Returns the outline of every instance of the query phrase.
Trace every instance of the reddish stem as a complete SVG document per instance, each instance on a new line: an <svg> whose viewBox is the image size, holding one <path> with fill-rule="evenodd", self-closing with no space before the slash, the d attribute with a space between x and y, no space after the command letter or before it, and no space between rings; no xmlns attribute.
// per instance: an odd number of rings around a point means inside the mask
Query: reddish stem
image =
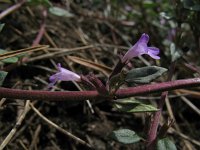
<svg viewBox="0 0 200 150"><path fill-rule="evenodd" d="M151 122L150 128L148 134L147 145L147 149L150 150L154 150L155 148L156 141L155 141L157 137L157 133L159 122L159 121L162 111L165 101L166 98L168 94L167 90L166 92L163 92L161 96L161 100L159 101L158 108L159 110L156 112L155 113L153 117L152 124Z"/></svg>
<svg viewBox="0 0 200 150"><path fill-rule="evenodd" d="M27 100L25 99L35 100L56 101L82 101L87 99L94 100L104 98L112 99L109 96L105 97L101 95L99 95L97 91L71 91L61 92L41 91L36 91L22 90L16 89L2 88L1 86L0 91L0 98L7 98L22 99ZM145 85L134 87L124 89L120 89L116 92L115 97L119 99L126 98L133 96L158 92L168 91L185 87L198 86L200 86L200 78L193 78L191 79L187 79L172 81L168 82L158 83L147 85Z"/></svg>
<svg viewBox="0 0 200 150"><path fill-rule="evenodd" d="M148 134L147 143L147 150L154 150L156 145L157 135L159 123L159 120L163 109L164 103L165 105L165 100L168 95L168 91L166 91L161 94L161 98L159 102L158 103L158 107L159 111L155 112L151 123L150 126ZM173 73L175 69L175 66L176 62L172 62L171 66L170 67L168 78L168 82L169 81L172 79Z"/></svg>
<svg viewBox="0 0 200 150"><path fill-rule="evenodd" d="M45 30L46 23L45 23L47 15L47 12L45 8L42 13L43 15L43 19L42 23L40 27L40 29L37 36L34 41L33 40L32 46L35 46L39 44L44 34Z"/></svg>

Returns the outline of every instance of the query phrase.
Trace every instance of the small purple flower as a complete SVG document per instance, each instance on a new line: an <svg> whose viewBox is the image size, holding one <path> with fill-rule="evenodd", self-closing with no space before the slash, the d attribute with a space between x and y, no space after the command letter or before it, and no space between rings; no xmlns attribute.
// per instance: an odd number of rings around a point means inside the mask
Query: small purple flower
<svg viewBox="0 0 200 150"><path fill-rule="evenodd" d="M143 55L143 54L147 54L148 55L155 59L160 59L160 57L156 55L160 54L159 53L159 49L155 47L148 47L147 44L149 40L149 38L148 34L143 33L142 35L135 45L132 46L127 52L122 59L122 63L125 63L131 59L131 58Z"/></svg>
<svg viewBox="0 0 200 150"><path fill-rule="evenodd" d="M50 83L49 87L52 87L58 80L65 81L76 81L80 82L81 81L81 77L77 74L64 68L62 68L60 63L57 65L59 72L51 76L50 77L49 79L51 83Z"/></svg>

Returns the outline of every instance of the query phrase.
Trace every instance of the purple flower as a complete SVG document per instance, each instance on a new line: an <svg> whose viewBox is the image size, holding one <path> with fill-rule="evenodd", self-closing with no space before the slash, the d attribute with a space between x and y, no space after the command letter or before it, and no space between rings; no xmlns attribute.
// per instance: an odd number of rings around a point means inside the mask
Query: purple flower
<svg viewBox="0 0 200 150"><path fill-rule="evenodd" d="M58 80L65 81L79 81L77 82L81 81L81 77L77 74L64 68L62 68L60 63L57 65L59 72L51 76L50 77L49 79L51 83L50 83L49 87L53 86Z"/></svg>
<svg viewBox="0 0 200 150"><path fill-rule="evenodd" d="M131 58L143 55L143 54L147 54L148 55L155 59L160 59L160 57L156 55L160 54L159 53L159 49L155 47L148 47L147 44L149 40L149 38L148 34L143 33L142 35L135 45L132 46L127 52L122 59L122 63L125 63L131 59Z"/></svg>

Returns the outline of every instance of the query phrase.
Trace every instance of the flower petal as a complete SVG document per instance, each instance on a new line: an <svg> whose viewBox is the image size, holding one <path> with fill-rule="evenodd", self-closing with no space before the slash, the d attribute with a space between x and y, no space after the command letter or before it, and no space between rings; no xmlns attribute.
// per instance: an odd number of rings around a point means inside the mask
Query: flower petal
<svg viewBox="0 0 200 150"><path fill-rule="evenodd" d="M135 52L137 45L135 45L133 46L128 50L124 56L123 55L122 62L124 63L131 59L133 57L138 55L138 53L136 50Z"/></svg>
<svg viewBox="0 0 200 150"><path fill-rule="evenodd" d="M155 47L148 47L148 53L147 54L153 58L156 59L160 59L160 57L156 55L160 54L159 53L159 49Z"/></svg>
<svg viewBox="0 0 200 150"><path fill-rule="evenodd" d="M60 72L61 71L61 67L62 68L60 63L57 64L57 68Z"/></svg>
<svg viewBox="0 0 200 150"><path fill-rule="evenodd" d="M80 80L80 76L73 72L61 67L60 69L61 71L59 75L59 80L66 81L79 81Z"/></svg>
<svg viewBox="0 0 200 150"><path fill-rule="evenodd" d="M142 35L135 45L130 48L127 52L122 59L122 63L125 63L131 59L131 58L143 55L143 54L147 54L151 56L152 58L156 59L160 59L160 57L156 55L160 54L159 53L159 49L155 47L148 47L147 44L149 40L149 35L145 33L142 34Z"/></svg>
<svg viewBox="0 0 200 150"><path fill-rule="evenodd" d="M60 73L57 73L55 74L51 76L50 75L49 81L50 79L50 82L48 86L48 88L52 88L53 86L59 79L58 77L59 75L58 74Z"/></svg>
<svg viewBox="0 0 200 150"><path fill-rule="evenodd" d="M144 32L138 41L138 42L142 43L140 42L145 43L147 44L149 41L149 35L145 33Z"/></svg>
<svg viewBox="0 0 200 150"><path fill-rule="evenodd" d="M49 82L56 82L57 78L57 74L53 74L55 75L50 76L49 80L51 81Z"/></svg>
<svg viewBox="0 0 200 150"><path fill-rule="evenodd" d="M147 53L147 44L149 40L149 38L148 34L143 33L142 35L135 45L130 48L127 52L122 59L123 64L124 63L131 59L131 58L139 56L143 54Z"/></svg>
<svg viewBox="0 0 200 150"><path fill-rule="evenodd" d="M158 55L160 52L160 50L158 48L154 47L148 47L148 51L151 51L152 54Z"/></svg>
<svg viewBox="0 0 200 150"><path fill-rule="evenodd" d="M58 80L65 81L80 81L81 79L79 75L73 72L61 67L61 64L59 64L57 65L59 72L51 76L50 77L49 79L51 83L50 82L50 86L53 86Z"/></svg>

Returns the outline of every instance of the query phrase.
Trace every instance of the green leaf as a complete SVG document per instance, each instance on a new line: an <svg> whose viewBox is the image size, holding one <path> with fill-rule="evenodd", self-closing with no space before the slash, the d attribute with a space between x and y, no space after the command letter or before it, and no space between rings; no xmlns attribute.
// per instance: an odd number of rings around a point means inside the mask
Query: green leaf
<svg viewBox="0 0 200 150"><path fill-rule="evenodd" d="M18 57L13 57L5 59L4 59L0 61L0 62L9 63L16 63L18 61ZM8 51L0 49L0 54L6 53Z"/></svg>
<svg viewBox="0 0 200 150"><path fill-rule="evenodd" d="M146 112L151 112L158 111L158 109L151 105L145 104L138 101L133 98L129 99L123 100L119 100L115 101L115 105L114 106L120 111L131 113Z"/></svg>
<svg viewBox="0 0 200 150"><path fill-rule="evenodd" d="M8 72L2 71L0 71L0 85L1 87L3 83L5 79L5 76L6 78Z"/></svg>
<svg viewBox="0 0 200 150"><path fill-rule="evenodd" d="M50 13L57 16L69 17L73 17L74 15L68 11L64 9L57 7L50 7L49 10Z"/></svg>
<svg viewBox="0 0 200 150"><path fill-rule="evenodd" d="M52 5L52 3L48 0L27 0L28 4L31 5L43 5L49 7L53 6Z"/></svg>
<svg viewBox="0 0 200 150"><path fill-rule="evenodd" d="M137 142L141 140L141 136L140 138L134 131L127 129L119 129L121 130L114 131L112 132L111 137L118 142L125 144L132 144Z"/></svg>
<svg viewBox="0 0 200 150"><path fill-rule="evenodd" d="M161 76L163 73L167 71L167 69L165 68L154 66L148 66L146 67L138 68L130 70L127 74L125 80L126 82L133 83L137 83L142 84L149 83L153 80Z"/></svg>
<svg viewBox="0 0 200 150"><path fill-rule="evenodd" d="M168 138L162 138L164 139L159 139L157 142L157 144L156 149L159 150L177 150L177 149L174 143Z"/></svg>
<svg viewBox="0 0 200 150"><path fill-rule="evenodd" d="M0 24L0 32L1 32L3 28L5 25L6 24Z"/></svg>

